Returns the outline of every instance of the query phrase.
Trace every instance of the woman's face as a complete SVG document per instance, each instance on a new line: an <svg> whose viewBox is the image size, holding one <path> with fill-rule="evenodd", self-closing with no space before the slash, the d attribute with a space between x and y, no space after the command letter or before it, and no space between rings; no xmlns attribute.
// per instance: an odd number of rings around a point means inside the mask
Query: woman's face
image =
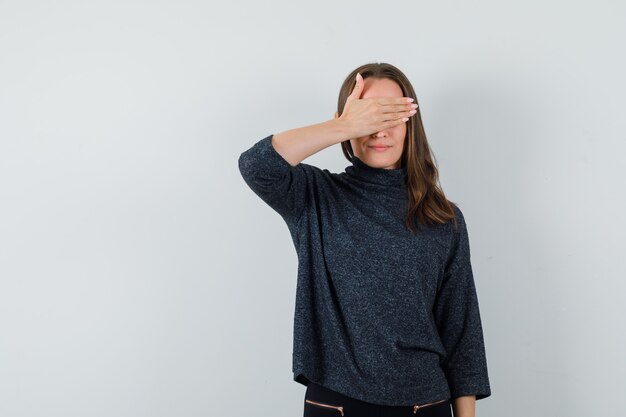
<svg viewBox="0 0 626 417"><path fill-rule="evenodd" d="M407 129L406 128L406 122L363 137L350 139L351 146L354 154L369 166L378 168L393 169L399 168ZM399 85L395 81L384 78L366 78L364 81L364 88L360 98L377 97L391 97L398 98L405 97Z"/></svg>

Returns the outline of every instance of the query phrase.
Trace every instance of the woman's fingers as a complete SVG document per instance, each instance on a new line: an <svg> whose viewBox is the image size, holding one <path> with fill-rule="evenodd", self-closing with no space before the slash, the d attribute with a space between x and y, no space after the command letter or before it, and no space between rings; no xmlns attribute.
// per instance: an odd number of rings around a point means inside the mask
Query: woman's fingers
<svg viewBox="0 0 626 417"><path fill-rule="evenodd" d="M379 117L376 117L377 122L382 124L381 130L388 128L407 122L409 118L416 114L418 105L415 103L408 102L407 97L401 98L378 98L377 101L380 106L378 111Z"/></svg>
<svg viewBox="0 0 626 417"><path fill-rule="evenodd" d="M414 99L409 97L380 97L376 98L376 100L379 104L386 105L399 105L404 104L411 103L415 100Z"/></svg>
<svg viewBox="0 0 626 417"><path fill-rule="evenodd" d="M383 127L380 129L382 130L396 126L407 122L410 119L407 117L401 119L386 121L387 122L383 123Z"/></svg>
<svg viewBox="0 0 626 417"><path fill-rule="evenodd" d="M360 73L357 73L354 88L346 100L343 112L339 118L344 120L351 130L351 136L355 137L359 137L404 123L412 116L416 113L417 104L413 103L414 99L407 97L373 97L361 99L364 88L364 80Z"/></svg>
<svg viewBox="0 0 626 417"><path fill-rule="evenodd" d="M403 104L389 105L381 107L383 113L402 112L410 111L411 110L415 109L419 106L418 105L413 103L407 103Z"/></svg>
<svg viewBox="0 0 626 417"><path fill-rule="evenodd" d="M411 117L418 111L416 109L406 110L406 109L401 111L395 112L387 112L381 114L375 119L380 122L384 122L398 120Z"/></svg>
<svg viewBox="0 0 626 417"><path fill-rule="evenodd" d="M351 94L347 97L346 102L350 102L350 101L359 99L361 95L363 90L364 82L362 76L358 73L357 73L355 86Z"/></svg>

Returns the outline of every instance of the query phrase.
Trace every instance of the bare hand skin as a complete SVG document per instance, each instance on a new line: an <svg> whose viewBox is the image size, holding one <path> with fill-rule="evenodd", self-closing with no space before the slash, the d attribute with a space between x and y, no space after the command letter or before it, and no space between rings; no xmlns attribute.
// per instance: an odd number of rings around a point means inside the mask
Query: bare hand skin
<svg viewBox="0 0 626 417"><path fill-rule="evenodd" d="M454 417L475 417L475 405L476 401L475 399L475 395L470 395L468 396L464 396L458 397L453 399L453 411Z"/></svg>
<svg viewBox="0 0 626 417"><path fill-rule="evenodd" d="M364 87L364 81L358 73L356 85L354 89L346 101L342 115L338 119L344 121L354 136L348 139L365 136L405 123L412 114L411 111L418 106L410 103L411 99L404 97L377 97L361 98Z"/></svg>
<svg viewBox="0 0 626 417"><path fill-rule="evenodd" d="M363 89L363 79L358 74L357 82L353 91L346 101L346 105L341 116L320 123L281 132L273 135L272 144L278 153L293 166L299 163L308 157L332 145L351 139L361 137L406 122L402 119L412 116L411 111L415 106L411 105L410 98L406 97L392 98L373 97L365 99L359 98Z"/></svg>

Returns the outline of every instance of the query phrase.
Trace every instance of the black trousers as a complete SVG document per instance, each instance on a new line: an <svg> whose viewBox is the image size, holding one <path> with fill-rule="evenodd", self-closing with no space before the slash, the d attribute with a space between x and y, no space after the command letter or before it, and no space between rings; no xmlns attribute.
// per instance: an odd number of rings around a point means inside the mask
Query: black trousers
<svg viewBox="0 0 626 417"><path fill-rule="evenodd" d="M304 417L452 417L451 400L447 399L440 402L431 403L417 407L411 406L391 406L374 404L353 398L329 389L312 382L309 382L306 389L304 407Z"/></svg>

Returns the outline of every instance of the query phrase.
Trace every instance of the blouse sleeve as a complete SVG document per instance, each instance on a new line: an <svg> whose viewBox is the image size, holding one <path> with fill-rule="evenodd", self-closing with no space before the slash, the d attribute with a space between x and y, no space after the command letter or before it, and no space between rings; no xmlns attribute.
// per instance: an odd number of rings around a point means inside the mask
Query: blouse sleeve
<svg viewBox="0 0 626 417"><path fill-rule="evenodd" d="M469 239L464 217L459 208L455 206L457 217L457 228L452 223L453 233L452 246L447 260L441 285L438 291L433 309L435 320L446 354L441 367L446 375L453 398L466 395L475 395L477 400L491 396L479 306L471 265Z"/></svg>
<svg viewBox="0 0 626 417"><path fill-rule="evenodd" d="M255 143L252 147L241 153L238 160L239 170L245 182L252 190L257 195L267 204L284 218L286 222L295 224L304 210L307 197L307 173L305 169L305 164L300 163L293 166L278 153L272 144L273 133Z"/></svg>

